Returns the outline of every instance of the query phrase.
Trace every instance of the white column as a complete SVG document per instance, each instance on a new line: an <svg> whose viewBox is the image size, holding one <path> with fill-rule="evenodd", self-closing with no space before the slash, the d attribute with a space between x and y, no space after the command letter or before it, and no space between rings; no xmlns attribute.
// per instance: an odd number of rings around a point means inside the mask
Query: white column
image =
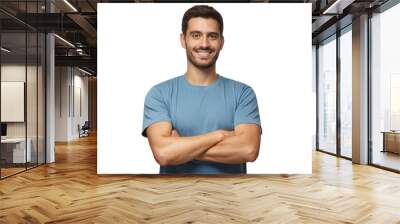
<svg viewBox="0 0 400 224"><path fill-rule="evenodd" d="M353 19L352 27L352 73L352 93L353 97L352 104L352 162L359 164L367 164L368 160L368 94L368 40L368 16L365 14Z"/></svg>
<svg viewBox="0 0 400 224"><path fill-rule="evenodd" d="M46 91L46 163L50 163L55 162L55 147L54 143L55 127L55 47L54 36L51 32L46 35L46 63L47 61L46 70L46 86L47 84ZM54 7L51 3L51 1L47 1L46 7L48 8L47 12L54 12Z"/></svg>

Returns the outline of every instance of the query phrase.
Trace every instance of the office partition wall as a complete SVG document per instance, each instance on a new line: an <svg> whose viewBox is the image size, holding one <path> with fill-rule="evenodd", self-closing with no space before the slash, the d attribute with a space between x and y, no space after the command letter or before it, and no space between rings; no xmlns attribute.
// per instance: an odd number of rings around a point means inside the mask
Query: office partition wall
<svg viewBox="0 0 400 224"><path fill-rule="evenodd" d="M21 1L16 5L17 15L7 12L3 7L0 13L0 38L1 52L0 61L1 101L0 109L1 113L2 134L0 149L0 179L4 178L37 166L45 162L45 47L45 34L30 25L28 19L22 20L28 13L39 13L44 12L44 1ZM0 3L0 7L10 4L5 1ZM14 99L16 95L20 96L18 100ZM22 106L18 106L20 101Z"/></svg>
<svg viewBox="0 0 400 224"><path fill-rule="evenodd" d="M2 54L1 59L1 75L0 80L2 84L1 87L2 100L0 110L2 115L1 118L1 123L6 125L6 132L2 134L1 145L0 143L1 157L1 178L26 170L26 163L31 161L26 158L31 156L30 144L27 144L26 133L26 84L27 70L28 68L26 64L26 32L10 33L2 32L1 37ZM15 95L21 96L18 101L8 100L14 98ZM12 107L16 104L20 104L18 102L22 102L22 106ZM15 114L20 114L19 116L15 116Z"/></svg>

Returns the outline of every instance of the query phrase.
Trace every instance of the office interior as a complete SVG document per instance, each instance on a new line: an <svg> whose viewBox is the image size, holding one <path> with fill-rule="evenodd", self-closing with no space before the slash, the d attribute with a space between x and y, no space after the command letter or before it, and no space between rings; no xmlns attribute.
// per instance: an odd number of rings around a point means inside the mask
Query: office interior
<svg viewBox="0 0 400 224"><path fill-rule="evenodd" d="M70 12L73 6L61 1L33 1L1 1L1 31L0 35L1 41L1 131L2 135L0 177L5 178L41 165L55 162L54 142L64 142L78 139L89 131L84 129L90 127L90 131L96 133L96 121L95 117L96 107L96 50L95 28L87 20L95 20L95 14L86 18L79 14L62 15L63 11ZM79 21L93 31L89 34L74 21ZM90 9L83 9L89 12L94 10Z"/></svg>
<svg viewBox="0 0 400 224"><path fill-rule="evenodd" d="M155 199L161 195L169 195L171 201L182 195L170 193L191 188L184 178L160 179L132 176L96 176L97 90L97 34L97 3L150 3L163 1L61 0L1 0L0 5L0 68L1 94L0 197L0 220L15 221L28 217L37 222L58 221L80 221L77 214L87 214L91 212L96 216L84 216L88 220L108 223L116 213L124 220L143 222L167 222L194 221L177 212L176 208L185 208L185 203L174 208L166 201ZM247 191L240 193L233 200L248 200L249 204L254 205L249 195L253 189L264 197L263 190L280 181L280 196L272 199L280 213L269 204L271 197L264 204L255 206L260 209L265 205L269 209L253 212L260 222L289 222L306 221L359 223L379 220L383 223L397 223L400 219L398 211L400 204L394 200L400 193L400 66L398 62L400 47L398 27L400 20L400 5L398 0L295 0L291 1L269 0L248 1L255 4L272 3L312 4L312 36L313 82L315 121L315 134L313 140L313 175L309 176L287 175L265 176L240 177ZM202 208L203 216L196 216L198 220L208 222L219 220L231 223L243 223L254 219L239 217L232 213L242 213L223 200L229 195L214 193L220 191L236 192L233 188L218 189L218 186L232 186L234 179L194 177L187 177L192 182L205 185L194 189L199 192L198 199L216 210ZM55 216L34 209L45 205L30 204L28 199L32 196L22 189L32 185L31 194L54 201L52 207L63 208L63 199L71 205L80 200L85 201L88 212L78 208L64 211L65 215ZM145 212L147 204L138 201L140 197L149 197L153 208L159 203L166 208L158 214L167 218L161 219L157 215ZM334 206L330 208L315 196L319 192L329 192L318 197L330 197L337 194L335 201L345 207L351 207L345 212ZM99 195L110 204L116 203L112 213L102 213L94 209L104 206L101 202L92 199ZM291 186L295 183L308 183L311 191L296 196L290 195L295 191ZM100 191L114 192L125 187L133 191L133 196L126 195L113 197ZM129 214L117 209L118 205L127 210L140 210L142 216ZM11 202L10 198L28 201L29 208ZM53 189L50 185L58 183L70 190ZM46 196L39 186L46 187L53 196ZM15 212L7 203L14 204L22 210ZM341 198L353 198L347 205ZM220 206L228 206L231 210L220 210ZM170 185L172 181L181 187ZM264 189L256 188L264 184Z"/></svg>

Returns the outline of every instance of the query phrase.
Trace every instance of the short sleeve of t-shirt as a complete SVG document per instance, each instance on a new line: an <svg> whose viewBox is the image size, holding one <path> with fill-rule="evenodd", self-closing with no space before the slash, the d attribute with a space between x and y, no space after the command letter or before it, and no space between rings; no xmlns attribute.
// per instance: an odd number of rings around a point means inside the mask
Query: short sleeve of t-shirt
<svg viewBox="0 0 400 224"><path fill-rule="evenodd" d="M145 98L144 106L143 121L142 132L142 136L147 137L146 129L152 124L157 122L160 121L171 121L171 119L168 108L163 98L163 96L161 90L155 86L150 89Z"/></svg>
<svg viewBox="0 0 400 224"><path fill-rule="evenodd" d="M262 132L260 117L258 107L257 99L255 94L252 88L248 86L245 86L242 91L239 97L238 103L234 114L234 124L235 126L239 124L246 123L250 123L257 124L260 128L261 134Z"/></svg>

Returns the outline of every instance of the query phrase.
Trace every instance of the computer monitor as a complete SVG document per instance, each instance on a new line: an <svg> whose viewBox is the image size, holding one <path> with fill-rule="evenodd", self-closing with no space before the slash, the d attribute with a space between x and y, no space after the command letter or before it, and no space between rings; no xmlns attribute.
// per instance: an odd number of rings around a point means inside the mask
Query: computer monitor
<svg viewBox="0 0 400 224"><path fill-rule="evenodd" d="M1 123L1 135L2 137L5 136L3 137L7 136L7 124L5 123Z"/></svg>

